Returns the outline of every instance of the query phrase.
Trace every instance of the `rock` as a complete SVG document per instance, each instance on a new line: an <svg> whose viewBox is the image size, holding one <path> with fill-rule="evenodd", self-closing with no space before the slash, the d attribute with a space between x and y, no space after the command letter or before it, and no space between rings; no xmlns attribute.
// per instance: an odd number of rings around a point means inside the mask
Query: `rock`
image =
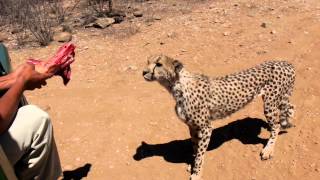
<svg viewBox="0 0 320 180"><path fill-rule="evenodd" d="M72 40L72 34L68 32L59 32L61 33L57 33L53 36L53 40L59 42L68 42Z"/></svg>
<svg viewBox="0 0 320 180"><path fill-rule="evenodd" d="M183 49L179 50L182 52L187 52L187 50Z"/></svg>
<svg viewBox="0 0 320 180"><path fill-rule="evenodd" d="M229 36L230 34L230 32L224 32L223 35L225 36Z"/></svg>
<svg viewBox="0 0 320 180"><path fill-rule="evenodd" d="M138 67L133 65L129 65L128 67L124 68L124 71L134 71L138 70Z"/></svg>
<svg viewBox="0 0 320 180"><path fill-rule="evenodd" d="M146 23L146 26L150 26L154 25L150 22Z"/></svg>
<svg viewBox="0 0 320 180"><path fill-rule="evenodd" d="M143 16L143 12L141 11L136 11L132 14L136 17L142 17Z"/></svg>
<svg viewBox="0 0 320 180"><path fill-rule="evenodd" d="M260 26L264 28L267 28L267 23L263 22Z"/></svg>
<svg viewBox="0 0 320 180"><path fill-rule="evenodd" d="M124 22L124 17L122 16L115 16L114 18L115 22L113 22L117 24L122 22L123 20Z"/></svg>
<svg viewBox="0 0 320 180"><path fill-rule="evenodd" d="M270 34L276 34L276 32L277 31L274 30L270 31Z"/></svg>
<svg viewBox="0 0 320 180"><path fill-rule="evenodd" d="M167 32L167 37L170 38L174 38L178 35L174 32L169 32L168 34Z"/></svg>
<svg viewBox="0 0 320 180"><path fill-rule="evenodd" d="M115 19L113 18L101 18L97 19L94 23L88 25L88 27L91 26L98 28L104 29L105 28L109 26L114 23L115 23Z"/></svg>
<svg viewBox="0 0 320 180"><path fill-rule="evenodd" d="M266 54L268 52L264 50L259 51L255 52L259 55Z"/></svg>
<svg viewBox="0 0 320 180"><path fill-rule="evenodd" d="M161 20L161 17L159 16L154 16L153 19L156 20Z"/></svg>
<svg viewBox="0 0 320 180"><path fill-rule="evenodd" d="M0 42L3 42L8 40L9 38L7 34L2 32L0 32Z"/></svg>

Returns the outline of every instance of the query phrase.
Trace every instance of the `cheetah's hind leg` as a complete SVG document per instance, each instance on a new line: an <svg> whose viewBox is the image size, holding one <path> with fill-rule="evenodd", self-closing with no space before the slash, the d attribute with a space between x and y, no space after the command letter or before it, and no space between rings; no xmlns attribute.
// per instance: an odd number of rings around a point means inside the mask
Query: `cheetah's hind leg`
<svg viewBox="0 0 320 180"><path fill-rule="evenodd" d="M289 97L290 96L286 95L281 102L279 108L280 112L279 121L280 119L280 124L282 129L286 129L294 126L291 121L292 117L293 119L294 111L294 105L292 105L289 101Z"/></svg>

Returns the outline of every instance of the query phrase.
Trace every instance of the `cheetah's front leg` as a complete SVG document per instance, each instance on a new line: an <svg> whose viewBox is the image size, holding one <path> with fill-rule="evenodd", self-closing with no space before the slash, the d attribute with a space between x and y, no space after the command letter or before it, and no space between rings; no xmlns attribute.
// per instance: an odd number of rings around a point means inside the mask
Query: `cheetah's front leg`
<svg viewBox="0 0 320 180"><path fill-rule="evenodd" d="M192 174L190 178L190 180L199 180L201 179L203 163L204 161L204 153L205 153L207 149L209 144L212 131L211 130L210 124L207 124L203 126L205 127L201 127L200 130L197 131L198 137L199 138L195 155L194 165L192 170Z"/></svg>

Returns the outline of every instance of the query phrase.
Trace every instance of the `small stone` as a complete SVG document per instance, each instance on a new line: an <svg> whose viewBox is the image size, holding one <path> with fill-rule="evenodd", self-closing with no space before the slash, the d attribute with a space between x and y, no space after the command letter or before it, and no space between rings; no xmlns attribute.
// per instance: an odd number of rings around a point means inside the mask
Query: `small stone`
<svg viewBox="0 0 320 180"><path fill-rule="evenodd" d="M104 29L114 23L115 23L115 19L113 18L101 18L97 19L94 23L90 24L91 25L94 27Z"/></svg>
<svg viewBox="0 0 320 180"><path fill-rule="evenodd" d="M146 23L146 26L150 26L154 25L150 22Z"/></svg>
<svg viewBox="0 0 320 180"><path fill-rule="evenodd" d="M278 33L274 30L270 31L270 34L274 34Z"/></svg>
<svg viewBox="0 0 320 180"><path fill-rule="evenodd" d="M230 32L224 32L223 35L225 36L229 36L230 34Z"/></svg>
<svg viewBox="0 0 320 180"><path fill-rule="evenodd" d="M187 50L183 49L181 49L181 52L187 52Z"/></svg>
<svg viewBox="0 0 320 180"><path fill-rule="evenodd" d="M213 20L213 23L219 23L223 22L219 19L217 18Z"/></svg>
<svg viewBox="0 0 320 180"><path fill-rule="evenodd" d="M72 40L72 34L68 32L59 32L61 33L56 33L53 38L54 41L61 42L68 42Z"/></svg>
<svg viewBox="0 0 320 180"><path fill-rule="evenodd" d="M76 161L80 161L81 159L82 158L78 157L77 156Z"/></svg>
<svg viewBox="0 0 320 180"><path fill-rule="evenodd" d="M169 32L168 34L167 32L167 37L170 38L174 38L176 35L176 33L174 32Z"/></svg>
<svg viewBox="0 0 320 180"><path fill-rule="evenodd" d="M129 65L128 67L124 68L124 71L134 71L138 70L138 67L133 65Z"/></svg>
<svg viewBox="0 0 320 180"><path fill-rule="evenodd" d="M122 22L123 20L124 22L124 16L115 16L114 18L115 22L113 22L117 24Z"/></svg>
<svg viewBox="0 0 320 180"><path fill-rule="evenodd" d="M165 43L164 42L160 42L160 45L164 45Z"/></svg>
<svg viewBox="0 0 320 180"><path fill-rule="evenodd" d="M159 16L154 16L153 19L156 20L161 20L161 17Z"/></svg>
<svg viewBox="0 0 320 180"><path fill-rule="evenodd" d="M268 52L264 50L259 51L255 52L259 55L266 54Z"/></svg>
<svg viewBox="0 0 320 180"><path fill-rule="evenodd" d="M260 26L264 28L267 28L267 23L263 22Z"/></svg>
<svg viewBox="0 0 320 180"><path fill-rule="evenodd" d="M136 17L142 17L143 16L143 12L141 11L136 11L132 14Z"/></svg>

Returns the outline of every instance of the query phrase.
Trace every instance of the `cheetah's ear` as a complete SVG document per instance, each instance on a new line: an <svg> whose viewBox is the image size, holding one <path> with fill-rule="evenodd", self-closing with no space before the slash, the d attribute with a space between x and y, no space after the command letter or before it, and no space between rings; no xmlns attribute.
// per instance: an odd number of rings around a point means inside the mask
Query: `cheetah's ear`
<svg viewBox="0 0 320 180"><path fill-rule="evenodd" d="M183 67L183 64L179 61L178 60L174 60L173 63L174 69L177 74Z"/></svg>

